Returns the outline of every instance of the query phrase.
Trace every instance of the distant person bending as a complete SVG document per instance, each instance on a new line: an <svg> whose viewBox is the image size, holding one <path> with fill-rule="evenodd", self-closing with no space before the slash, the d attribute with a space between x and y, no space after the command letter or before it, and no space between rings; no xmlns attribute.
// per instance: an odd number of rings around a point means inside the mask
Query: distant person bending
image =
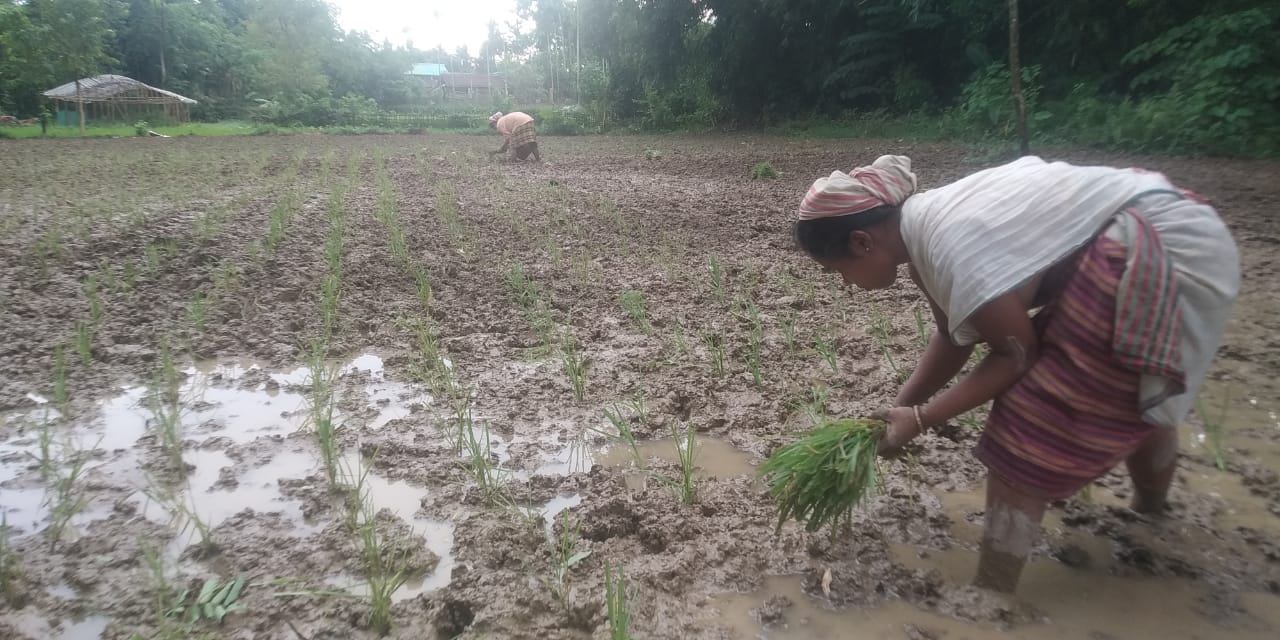
<svg viewBox="0 0 1280 640"><path fill-rule="evenodd" d="M1012 592L1035 540L1048 501L1068 498L1123 460L1133 481L1133 510L1161 512L1177 464L1177 424L1186 417L1220 343L1240 282L1239 255L1230 234L1212 207L1159 174L1133 169L1076 166L1027 157L916 195L916 177L906 156L883 156L871 165L817 179L802 201L794 231L799 245L823 267L862 289L890 288L904 263L931 307L937 327L922 357L886 415L888 424L881 451L893 452L924 431L995 400L975 453L988 469L984 533L975 585ZM968 374L946 389L981 341L988 353Z"/></svg>
<svg viewBox="0 0 1280 640"><path fill-rule="evenodd" d="M489 153L490 158L510 151L512 156L517 160L523 161L531 155L535 161L542 162L538 147L536 131L533 118L522 112L512 112L505 115L501 112L496 112L489 119L489 125L505 137L504 144L500 149Z"/></svg>

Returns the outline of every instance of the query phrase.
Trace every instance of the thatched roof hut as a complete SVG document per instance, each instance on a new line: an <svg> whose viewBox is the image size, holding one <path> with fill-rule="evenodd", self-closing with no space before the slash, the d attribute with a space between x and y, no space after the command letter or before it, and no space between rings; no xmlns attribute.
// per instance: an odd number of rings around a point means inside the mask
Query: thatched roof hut
<svg viewBox="0 0 1280 640"><path fill-rule="evenodd" d="M165 90L154 87L125 76L106 74L70 82L47 91L43 95L57 103L60 109L65 105L83 106L89 115L110 119L128 120L147 116L161 109L168 120L183 121L189 120L189 106L197 104L196 100Z"/></svg>

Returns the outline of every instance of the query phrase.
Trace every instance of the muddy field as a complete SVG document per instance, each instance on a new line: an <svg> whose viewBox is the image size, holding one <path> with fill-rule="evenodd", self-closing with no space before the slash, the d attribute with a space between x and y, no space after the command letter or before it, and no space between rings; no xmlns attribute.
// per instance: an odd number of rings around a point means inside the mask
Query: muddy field
<svg viewBox="0 0 1280 640"><path fill-rule="evenodd" d="M886 152L911 155L924 187L947 182L1002 158L955 146L865 140L820 142L752 137L547 138L543 165L505 165L484 160L495 139L462 136L226 138L133 139L0 144L0 500L7 526L0 552L0 638L372 638L388 613L391 638L608 638L605 577L622 575L633 638L1274 638L1280 635L1280 276L1280 182L1276 163L1116 156L1055 150L1045 156L1155 168L1215 201L1244 253L1244 292L1202 405L1226 433L1220 447L1191 419L1168 517L1152 521L1127 510L1128 478L1116 472L1052 511L1018 598L1004 599L970 588L982 515L983 468L971 455L983 417L975 414L924 438L915 458L884 463L886 487L845 532L809 534L789 523L775 536L773 509L753 471L767 454L825 415L861 415L886 406L921 350L923 301L907 279L883 293L848 292L791 249L790 212L813 177ZM191 612L207 579L226 585L242 576L246 585L221 623ZM685 483L672 434L697 433L692 483ZM776 180L751 180L751 168L766 160L779 172ZM618 423L635 431L635 451L618 437Z"/></svg>

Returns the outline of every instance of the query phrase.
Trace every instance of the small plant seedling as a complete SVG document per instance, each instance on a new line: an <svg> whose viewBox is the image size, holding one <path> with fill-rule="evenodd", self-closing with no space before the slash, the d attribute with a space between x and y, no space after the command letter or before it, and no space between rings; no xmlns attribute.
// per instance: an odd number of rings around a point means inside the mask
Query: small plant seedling
<svg viewBox="0 0 1280 640"><path fill-rule="evenodd" d="M814 348L822 357L827 362L833 373L839 373L838 360L838 355L835 341L828 336L824 330L816 335L814 341Z"/></svg>
<svg viewBox="0 0 1280 640"><path fill-rule="evenodd" d="M205 328L208 310L208 299L204 293L197 291L193 296L188 306L187 317L190 324L196 333L203 333Z"/></svg>
<svg viewBox="0 0 1280 640"><path fill-rule="evenodd" d="M722 266L718 258L711 255L708 259L708 285L712 296L716 302L722 304L727 300L725 274Z"/></svg>
<svg viewBox="0 0 1280 640"><path fill-rule="evenodd" d="M21 565L21 558L12 548L10 544L10 528L7 522L7 515L0 510L0 601L15 607L23 601L17 585L24 575Z"/></svg>
<svg viewBox="0 0 1280 640"><path fill-rule="evenodd" d="M715 377L724 377L726 374L725 359L725 348L723 336L717 332L708 332L703 335L703 342L707 349L712 373Z"/></svg>
<svg viewBox="0 0 1280 640"><path fill-rule="evenodd" d="M915 319L917 331L917 341L922 348L927 347L930 339L930 331L920 307L917 306L913 311Z"/></svg>
<svg viewBox="0 0 1280 640"><path fill-rule="evenodd" d="M581 401L585 395L586 378L589 367L589 360L578 350L576 341L567 330L562 337L560 351L563 367L570 381L575 399Z"/></svg>
<svg viewBox="0 0 1280 640"><path fill-rule="evenodd" d="M652 328L648 320L646 309L646 305L643 292L635 290L628 290L621 293L620 300L621 305L639 329L647 334L651 332Z"/></svg>
<svg viewBox="0 0 1280 640"><path fill-rule="evenodd" d="M93 331L90 325L81 321L77 321L76 326L76 346L82 365L87 366L92 365L92 349Z"/></svg>
<svg viewBox="0 0 1280 640"><path fill-rule="evenodd" d="M1197 398L1195 405L1196 409L1202 420L1206 446L1212 456L1215 466L1221 471L1225 471L1227 467L1225 444L1225 429L1230 403L1230 392L1229 388L1222 399L1220 411L1214 412L1207 406L1202 399Z"/></svg>
<svg viewBox="0 0 1280 640"><path fill-rule="evenodd" d="M752 180L776 179L779 175L768 161L764 161L757 164L752 168L751 174Z"/></svg>
<svg viewBox="0 0 1280 640"><path fill-rule="evenodd" d="M46 504L50 505L50 523L44 532L49 541L51 549L56 548L67 526L73 517L82 511L88 503L81 480L90 457L88 453L97 447L97 443L89 450L82 450L69 443L58 456L66 466L65 470L57 470L51 492L45 496Z"/></svg>
<svg viewBox="0 0 1280 640"><path fill-rule="evenodd" d="M228 614L247 609L238 600L248 580L242 575L232 580L221 582L214 578L209 578L205 580L200 590L188 601L189 592L183 591L178 598L179 604L168 611L167 616L184 618L190 626L205 621L220 625Z"/></svg>
<svg viewBox="0 0 1280 640"><path fill-rule="evenodd" d="M788 354L793 354L796 350L797 346L796 329L796 318L794 314L790 312L786 312L781 315L779 321L782 329L784 346Z"/></svg>
<svg viewBox="0 0 1280 640"><path fill-rule="evenodd" d="M68 366L64 346L60 344L54 347L53 390L53 402L56 407L65 414L69 403Z"/></svg>
<svg viewBox="0 0 1280 640"><path fill-rule="evenodd" d="M697 449L696 431L692 424L686 424L683 434L678 427L672 424L672 434L679 464L680 477L674 485L674 491L681 504L692 504L696 497L697 482L695 476L695 469Z"/></svg>
<svg viewBox="0 0 1280 640"><path fill-rule="evenodd" d="M891 338L893 331L891 322L888 317L883 314L878 307L872 307L872 321L870 327L870 332L880 349L883 356L900 383L906 379L904 373L897 364L891 350Z"/></svg>
<svg viewBox="0 0 1280 640"><path fill-rule="evenodd" d="M631 640L629 609L626 591L627 587L625 573L620 566L615 568L606 563L605 568L605 590L606 610L610 636L610 640Z"/></svg>
<svg viewBox="0 0 1280 640"><path fill-rule="evenodd" d="M571 523L567 512L561 512L558 533L551 541L553 564L550 576L541 580L555 598L563 606L568 606L569 601L571 569L591 555L591 550L579 550L577 546L580 539L580 522Z"/></svg>
<svg viewBox="0 0 1280 640"><path fill-rule="evenodd" d="M594 431L627 447L631 453L634 465L639 469L644 469L645 461L639 450L631 421L616 404L604 410L604 416L616 432L616 434L593 428Z"/></svg>
<svg viewBox="0 0 1280 640"><path fill-rule="evenodd" d="M481 422L478 428L472 423L461 435L467 470L489 504L497 504L503 496L505 485L505 477L493 460L490 439L490 433L487 423Z"/></svg>

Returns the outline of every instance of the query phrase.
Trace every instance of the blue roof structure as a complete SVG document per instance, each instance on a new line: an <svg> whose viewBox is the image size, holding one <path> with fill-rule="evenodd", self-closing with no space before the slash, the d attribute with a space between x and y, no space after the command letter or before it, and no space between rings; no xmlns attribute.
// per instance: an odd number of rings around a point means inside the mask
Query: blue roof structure
<svg viewBox="0 0 1280 640"><path fill-rule="evenodd" d="M415 63L406 75L425 76L431 76L436 77L446 75L448 71L444 64L436 63Z"/></svg>

